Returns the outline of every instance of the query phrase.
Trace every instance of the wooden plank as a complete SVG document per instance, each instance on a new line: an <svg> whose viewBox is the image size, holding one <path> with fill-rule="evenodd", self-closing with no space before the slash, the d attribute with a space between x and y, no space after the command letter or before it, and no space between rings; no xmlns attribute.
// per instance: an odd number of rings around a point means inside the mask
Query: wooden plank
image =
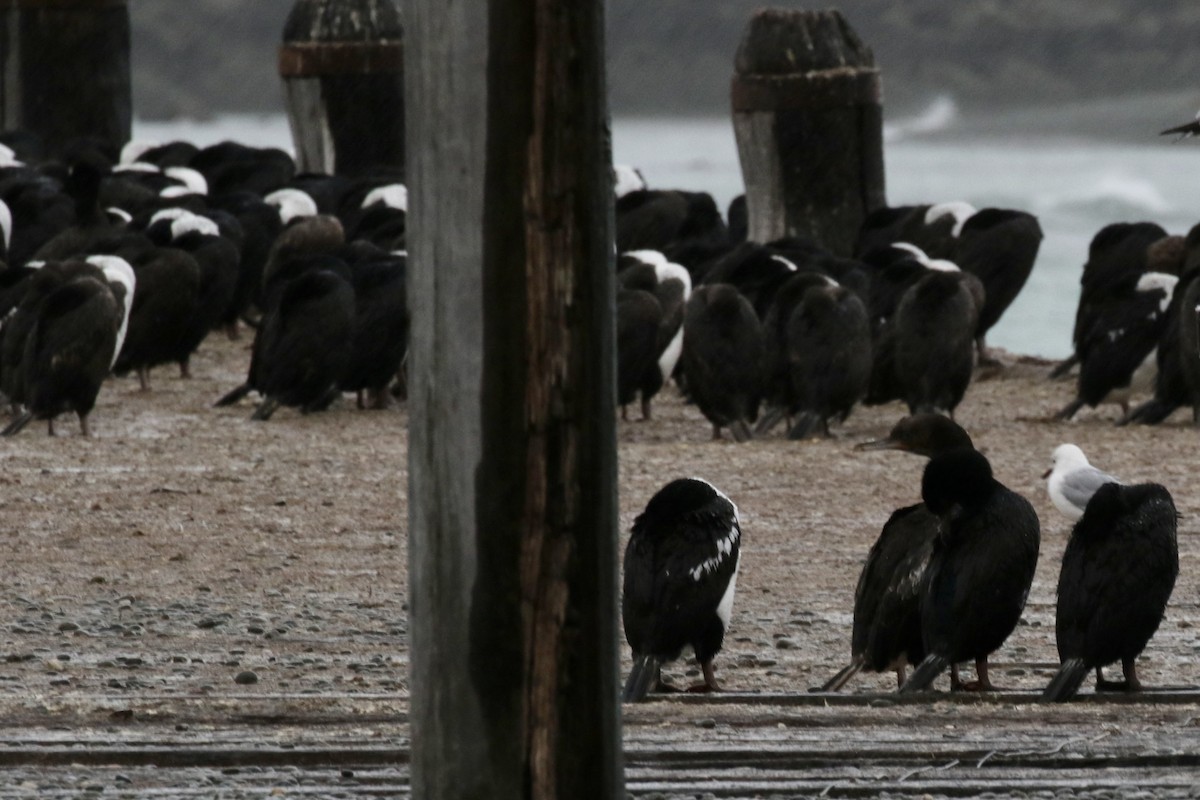
<svg viewBox="0 0 1200 800"><path fill-rule="evenodd" d="M789 706L781 694L776 706L724 703L655 703L638 707L625 732L626 789L629 797L708 796L721 798L846 797L877 796L884 792L935 797L966 797L988 792L1029 795L1041 792L1184 795L1192 789L1200 762L1200 739L1194 735L1200 715L1200 702L1189 705L1126 702L1045 707L1016 704L931 703L924 706ZM0 769L6 787L29 783L47 797L77 797L84 786L137 789L137 796L192 797L197 786L249 794L284 787L290 797L416 797L410 781L412 750L404 714L371 714L371 703L360 702L363 714L293 710L273 717L256 713L236 717L215 713L119 721L109 715L44 714L6 717L0 732ZM288 709L292 701L266 696L257 699L262 708Z"/></svg>
<svg viewBox="0 0 1200 800"><path fill-rule="evenodd" d="M932 702L969 706L982 705L1034 705L1040 702L1040 693L1008 691L982 693L950 692L931 692L901 695L894 693L859 693L855 694L811 692L807 693L739 693L731 692L702 697L685 694L656 696L649 703L707 706L727 704L731 705L824 707L835 706L867 706L879 708L893 706L927 706ZM1200 687L1150 687L1137 694L1117 693L1082 693L1071 702L1101 705L1142 704L1194 704L1200 701Z"/></svg>

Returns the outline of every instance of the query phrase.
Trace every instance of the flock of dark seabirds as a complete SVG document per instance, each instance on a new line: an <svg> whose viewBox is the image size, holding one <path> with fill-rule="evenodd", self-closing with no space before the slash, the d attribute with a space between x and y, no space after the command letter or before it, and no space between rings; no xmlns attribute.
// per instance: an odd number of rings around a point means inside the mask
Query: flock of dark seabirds
<svg viewBox="0 0 1200 800"><path fill-rule="evenodd" d="M822 688L839 690L857 670L896 671L900 692L926 689L948 667L953 689L990 689L987 658L1003 644L1023 611L1039 555L1039 520L1030 503L995 480L987 459L952 417L979 363L990 361L984 338L1027 281L1043 238L1038 220L1027 212L954 203L881 208L866 216L853 258L838 255L799 235L767 243L748 242L745 198L734 199L724 216L708 193L648 188L636 169L614 168L617 269L617 398L623 419L635 400L648 419L654 394L672 380L720 434L726 428L738 442L767 435L782 423L790 438L824 436L857 405L903 401L910 411L885 440L861 446L901 449L926 457L921 503L894 512L867 556L856 590L850 664ZM212 331L254 330L246 380L215 402L228 406L256 393L253 419L266 420L282 405L307 413L326 409L345 392L374 409L403 394L408 332L405 236L407 193L399 175L384 168L359 178L300 173L285 151L224 142L201 148L183 141L123 146L83 138L52 158L30 133L0 133L0 389L14 413L2 435L15 435L29 422L75 412L84 436L98 393L109 376L136 373L147 392L151 368L175 363L186 378L190 357ZM1138 689L1135 661L1162 620L1178 571L1175 508L1168 490L1157 484L1127 485L1091 466L1077 446L1058 447L1048 485L1054 504L1077 521L1062 561L1056 627L1062 667L1044 697L1067 700L1094 669L1098 688ZM1078 369L1077 396L1058 415L1066 420L1084 406L1119 402L1126 422L1156 423L1184 405L1200 420L1200 280L1200 227L1176 237L1151 222L1109 224L1094 236L1084 267L1071 356L1056 372ZM704 480L686 477L665 484L636 519L625 555L622 612L634 664L622 695L629 702L663 688L661 666L692 648L704 674L699 690L719 689L712 666L730 622L742 537L735 503ZM1152 400L1130 409L1129 398L1143 386L1153 390ZM1107 681L1100 670L1119 660L1125 680ZM975 681L960 678L962 663L975 662Z"/></svg>

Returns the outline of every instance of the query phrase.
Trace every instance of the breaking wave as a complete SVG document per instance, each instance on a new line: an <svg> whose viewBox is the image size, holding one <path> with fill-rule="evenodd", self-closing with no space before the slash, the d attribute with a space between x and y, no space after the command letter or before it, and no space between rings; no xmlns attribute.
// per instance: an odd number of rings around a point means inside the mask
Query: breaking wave
<svg viewBox="0 0 1200 800"><path fill-rule="evenodd" d="M939 95L922 111L917 115L893 121L885 121L883 128L885 142L895 142L911 136L940 132L951 128L959 118L957 103L948 95Z"/></svg>
<svg viewBox="0 0 1200 800"><path fill-rule="evenodd" d="M1099 176L1093 181L1058 194L1041 198L1037 203L1041 212L1056 211L1093 215L1099 218L1120 219L1132 219L1147 215L1162 215L1173 211L1173 206L1165 198L1159 189L1149 180L1124 174L1111 173Z"/></svg>

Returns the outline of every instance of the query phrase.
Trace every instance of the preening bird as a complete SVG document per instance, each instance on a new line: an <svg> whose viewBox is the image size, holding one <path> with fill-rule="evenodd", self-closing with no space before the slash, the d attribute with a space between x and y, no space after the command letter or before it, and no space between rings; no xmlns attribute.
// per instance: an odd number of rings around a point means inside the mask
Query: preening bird
<svg viewBox="0 0 1200 800"><path fill-rule="evenodd" d="M267 420L280 405L296 407L304 413L325 409L337 396L342 378L351 359L355 296L353 285L342 269L315 267L287 281L280 292L278 301L266 313L254 347L255 386L264 397L251 419Z"/></svg>
<svg viewBox="0 0 1200 800"><path fill-rule="evenodd" d="M1107 329L1112 326L1101 318L1112 316L1112 307L1126 304L1130 289L1143 272L1148 271L1148 254L1151 247L1168 235L1165 229L1155 223L1141 222L1137 223L1113 223L1105 226L1093 236L1088 248L1088 258L1083 267L1080 280L1080 293L1072 335L1073 353L1050 373L1050 377L1055 378L1065 375L1083 359L1091 343L1093 328Z"/></svg>
<svg viewBox="0 0 1200 800"><path fill-rule="evenodd" d="M1168 308L1178 277L1161 273L1147 272L1124 278L1090 318L1091 325L1081 336L1076 349L1080 364L1076 398L1055 415L1056 420L1069 420L1084 406L1094 407L1102 403L1116 403L1122 407L1122 420L1130 416L1130 400L1133 394L1150 389L1154 382L1156 367L1155 353L1166 327Z"/></svg>
<svg viewBox="0 0 1200 800"><path fill-rule="evenodd" d="M636 400L638 393L642 393L643 420L650 417L650 398L663 386L663 377L657 365L657 338L663 315L661 306L653 294L644 290L620 288L617 293L616 313L617 345L617 400L623 420L627 418L627 406Z"/></svg>
<svg viewBox="0 0 1200 800"><path fill-rule="evenodd" d="M1193 425L1200 425L1200 278L1192 278L1180 301L1178 328L1180 367L1186 388L1187 402L1191 406ZM1196 229L1200 235L1200 225Z"/></svg>
<svg viewBox="0 0 1200 800"><path fill-rule="evenodd" d="M0 434L6 436L17 434L32 418L48 420L50 434L54 433L54 417L71 410L78 415L82 436L90 436L88 416L95 404L101 385L111 366L123 311L112 291L103 280L91 275L82 275L68 280L51 291L37 308L32 327L25 340L24 353L20 365L23 380L26 411L11 422Z"/></svg>
<svg viewBox="0 0 1200 800"><path fill-rule="evenodd" d="M1063 558L1058 587L1056 634L1061 667L1042 695L1044 700L1065 701L1074 695L1089 671L1096 670L1097 690L1140 690L1135 662L1160 624L1178 574L1177 514L1171 495L1165 487L1152 483L1129 486L1109 482L1100 486L1072 531ZM1113 682L1103 679L1102 667L1120 660L1125 681Z"/></svg>
<svg viewBox="0 0 1200 800"><path fill-rule="evenodd" d="M640 395L643 420L651 418L651 400L671 377L682 353L684 310L691 293L691 276L681 265L671 263L658 251L642 250L621 254L618 263L617 331L618 341L618 403L621 407L622 419L626 418L626 406Z"/></svg>
<svg viewBox="0 0 1200 800"><path fill-rule="evenodd" d="M386 409L391 399L386 387L400 371L408 348L409 316L406 285L407 257L377 254L350 264L355 302L355 308L350 360L341 378L340 389L356 393L358 408Z"/></svg>
<svg viewBox="0 0 1200 800"><path fill-rule="evenodd" d="M829 422L843 422L867 391L872 363L870 325L865 306L856 294L844 287L836 285L811 287L790 317L787 326L787 352L793 389L798 401L799 418L789 433L790 439L804 439L814 435L829 436Z"/></svg>
<svg viewBox="0 0 1200 800"><path fill-rule="evenodd" d="M792 317L797 314L808 291L816 286L833 286L837 284L829 277L819 272L796 272L775 292L770 306L763 320L764 353L763 378L763 392L766 409L754 431L756 435L766 434L781 420L786 417L789 431L795 414L799 411L801 399L797 392L797 383L792 376L793 366L789 341L789 330Z"/></svg>
<svg viewBox="0 0 1200 800"><path fill-rule="evenodd" d="M928 653L899 691L906 693L926 689L947 666L951 667L951 690L992 690L987 668L989 655L1001 646L1015 628L1023 611L1036 568L1040 541L1040 524L1031 503L996 480L987 459L975 450L959 450L933 457L927 465L922 480L922 496L928 510L938 517L940 530L931 555L921 599L923 642ZM978 680L967 685L960 679L957 664L970 660L975 662Z"/></svg>
<svg viewBox="0 0 1200 800"><path fill-rule="evenodd" d="M920 663L926 655L921 630L920 601L926 571L939 528L938 518L920 503L899 509L892 513L866 558L856 586L850 663L820 688L824 691L839 691L861 668L871 672L896 671L897 686L903 685L907 665ZM904 418L894 426L887 438L859 444L857 450L893 449L929 457L961 449L973 449L972 440L965 430L944 415L926 413Z"/></svg>
<svg viewBox="0 0 1200 800"><path fill-rule="evenodd" d="M1182 406L1191 405L1192 398L1188 376L1189 366L1184 363L1197 360L1195 346L1184 350L1186 335L1183 329L1191 316L1183 303L1200 273L1194 268L1181 274L1172 291L1161 336L1155 352L1155 375L1153 396L1132 409L1128 417L1117 425L1133 423L1151 425L1162 423ZM1195 231L1188 233L1191 240L1190 249L1195 248L1200 226L1194 226ZM1168 237L1167 242L1182 237Z"/></svg>
<svg viewBox="0 0 1200 800"><path fill-rule="evenodd" d="M986 348L986 333L995 325L1023 288L1033 269L1043 236L1042 230L1036 217L1024 211L994 208L985 208L971 215L961 226L954 253L954 261L966 272L976 275L984 286L984 301L980 309L976 332L978 357L981 363L994 363Z"/></svg>
<svg viewBox="0 0 1200 800"><path fill-rule="evenodd" d="M908 405L910 413L942 411L951 416L968 388L974 368L975 335L982 290L978 288L978 279L958 271L932 269L905 293L895 313L895 373L902 397Z"/></svg>
<svg viewBox="0 0 1200 800"><path fill-rule="evenodd" d="M622 609L625 634L632 651L633 666L622 693L623 702L639 702L659 681L662 664L678 659L685 647L692 647L705 680L692 691L719 691L712 662L721 648L730 620L740 558L741 532L737 508L729 498L703 479L686 478L673 480L657 492L634 522L625 554Z"/></svg>
<svg viewBox="0 0 1200 800"><path fill-rule="evenodd" d="M699 409L713 426L713 438L719 438L721 428L729 427L736 441L746 441L754 436L749 425L757 419L761 394L762 372L765 350L762 328L751 304L732 286L724 283L700 286L692 294L687 304L683 326L684 340L681 362L688 391Z"/></svg>
<svg viewBox="0 0 1200 800"><path fill-rule="evenodd" d="M1077 520L1082 516L1089 501L1099 488L1106 483L1123 483L1119 479L1091 465L1082 450L1074 444L1067 443L1057 446L1052 455L1052 468L1042 475L1047 481L1047 491L1055 507L1070 519Z"/></svg>

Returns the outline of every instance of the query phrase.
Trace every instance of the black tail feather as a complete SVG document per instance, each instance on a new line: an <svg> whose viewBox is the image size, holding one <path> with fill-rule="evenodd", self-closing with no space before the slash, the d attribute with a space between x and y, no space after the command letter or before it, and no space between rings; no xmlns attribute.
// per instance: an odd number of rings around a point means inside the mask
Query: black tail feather
<svg viewBox="0 0 1200 800"><path fill-rule="evenodd" d="M825 419L818 414L811 412L803 412L798 418L788 435L790 440L802 440L818 436L825 437L829 435L828 427Z"/></svg>
<svg viewBox="0 0 1200 800"><path fill-rule="evenodd" d="M1076 398L1052 417L1057 421L1068 421L1072 419L1079 410L1083 408L1087 402L1080 398Z"/></svg>
<svg viewBox="0 0 1200 800"><path fill-rule="evenodd" d="M852 661L838 672L828 681L820 687L820 691L827 692L833 692L840 691L849 680L860 671L865 662L862 654L854 657Z"/></svg>
<svg viewBox="0 0 1200 800"><path fill-rule="evenodd" d="M27 410L14 419L0 432L0 436L12 436L20 432L34 417L33 412Z"/></svg>
<svg viewBox="0 0 1200 800"><path fill-rule="evenodd" d="M917 666L899 690L900 693L908 693L928 689L936 678L950 666L950 661L945 657L935 654L930 654Z"/></svg>
<svg viewBox="0 0 1200 800"><path fill-rule="evenodd" d="M740 443L752 440L754 436L753 432L747 422L742 419L737 419L728 426L735 441Z"/></svg>
<svg viewBox="0 0 1200 800"><path fill-rule="evenodd" d="M1090 669L1082 659L1074 658L1063 662L1059 670L1043 692L1041 700L1051 702L1065 702L1075 695L1086 677Z"/></svg>
<svg viewBox="0 0 1200 800"><path fill-rule="evenodd" d="M784 406L773 406L768 408L758 422L754 429L755 435L761 436L770 432L785 416L786 410Z"/></svg>
<svg viewBox="0 0 1200 800"><path fill-rule="evenodd" d="M1188 123L1161 131L1159 135L1177 135L1176 141L1196 135L1200 130L1200 120L1194 120Z"/></svg>
<svg viewBox="0 0 1200 800"><path fill-rule="evenodd" d="M631 670L623 690L621 698L622 702L639 702L643 700L653 686L658 681L661 665L661 660L655 656L642 654L635 656Z"/></svg>
<svg viewBox="0 0 1200 800"><path fill-rule="evenodd" d="M247 382L240 385L220 398L214 405L214 407L223 407L231 405L239 401L247 395L252 389L251 385Z"/></svg>
<svg viewBox="0 0 1200 800"><path fill-rule="evenodd" d="M270 397L263 398L263 400L251 415L250 419L255 420L264 421L269 420L272 415L281 403L277 399Z"/></svg>
<svg viewBox="0 0 1200 800"><path fill-rule="evenodd" d="M1070 372L1072 368L1078 364L1080 360L1077 354L1073 354L1056 366L1049 374L1049 379L1058 379L1066 376Z"/></svg>
<svg viewBox="0 0 1200 800"><path fill-rule="evenodd" d="M1160 424L1176 410L1181 404L1153 398L1135 408L1126 418L1119 421L1116 425L1121 426L1131 423L1150 425Z"/></svg>

